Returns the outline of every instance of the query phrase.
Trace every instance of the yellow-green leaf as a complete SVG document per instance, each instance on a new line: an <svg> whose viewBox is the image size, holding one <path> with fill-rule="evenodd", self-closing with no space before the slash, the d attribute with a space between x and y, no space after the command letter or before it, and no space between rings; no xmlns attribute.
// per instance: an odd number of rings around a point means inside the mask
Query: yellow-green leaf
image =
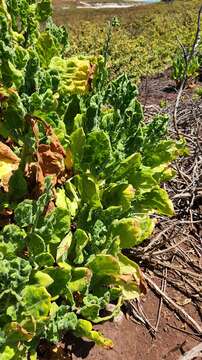
<svg viewBox="0 0 202 360"><path fill-rule="evenodd" d="M129 248L137 245L147 238L152 234L156 221L147 216L136 216L132 218L124 218L120 220L116 220L113 222L112 229L112 235L115 237L119 236L120 240L120 247L123 248Z"/></svg>
<svg viewBox="0 0 202 360"><path fill-rule="evenodd" d="M34 317L37 320L43 319L47 317L49 313L51 305L51 297L45 287L38 287L34 285L28 285L23 289L22 294L22 299L24 304L25 312L26 315L30 315Z"/></svg>

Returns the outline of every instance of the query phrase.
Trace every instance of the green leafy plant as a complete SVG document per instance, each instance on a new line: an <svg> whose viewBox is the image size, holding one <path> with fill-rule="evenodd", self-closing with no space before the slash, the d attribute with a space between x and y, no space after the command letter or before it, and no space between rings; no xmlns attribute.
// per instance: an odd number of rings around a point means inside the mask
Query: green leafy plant
<svg viewBox="0 0 202 360"><path fill-rule="evenodd" d="M199 79L201 82L202 78L202 44L200 43L198 51L199 66Z"/></svg>
<svg viewBox="0 0 202 360"><path fill-rule="evenodd" d="M187 78L188 82L192 82L196 79L199 74L200 65L198 56L194 56L189 62L187 66L187 71L186 68L186 61L183 55L181 53L177 55L176 56L173 62L172 69L172 77L176 82L176 86L179 87L185 77Z"/></svg>
<svg viewBox="0 0 202 360"><path fill-rule="evenodd" d="M56 344L67 330L72 331L75 336L88 338L98 344L109 348L113 346L112 341L93 329L94 324L113 318L118 314L123 301L139 297L145 289L143 277L139 266L122 254L122 249L136 246L151 235L159 214L171 216L175 213L167 192L161 186L162 182L169 180L174 174L169 164L178 156L186 153L184 141L175 142L167 137L168 116L157 116L148 124L144 123L142 107L137 99L137 89L124 74L112 82L108 81L103 57L65 57L68 41L65 29L54 25L51 19L51 5L49 1L17 1L1 0L0 5L1 32L0 37L0 136L0 168L1 198L0 213L2 220L0 235L0 359L37 359L36 349L41 338ZM107 310L110 303L114 304L113 311Z"/></svg>
<svg viewBox="0 0 202 360"><path fill-rule="evenodd" d="M197 96L202 97L202 87L199 87L195 89L196 96L197 95L199 95Z"/></svg>

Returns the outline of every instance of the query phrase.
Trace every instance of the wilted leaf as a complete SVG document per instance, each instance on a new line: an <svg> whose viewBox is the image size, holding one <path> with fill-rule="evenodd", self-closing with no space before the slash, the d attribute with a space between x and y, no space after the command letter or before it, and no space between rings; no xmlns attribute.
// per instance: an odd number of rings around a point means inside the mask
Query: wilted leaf
<svg viewBox="0 0 202 360"><path fill-rule="evenodd" d="M19 166L20 160L8 146L1 142L0 143L0 183L4 190L7 191L8 191L8 187L10 178L12 175L13 171L17 170Z"/></svg>
<svg viewBox="0 0 202 360"><path fill-rule="evenodd" d="M93 341L97 344L103 346L107 348L111 348L113 347L113 343L110 339L106 338L100 333L92 330L92 325L89 321L81 319L79 319L77 325L75 332L75 335L79 337L85 337Z"/></svg>
<svg viewBox="0 0 202 360"><path fill-rule="evenodd" d="M51 176L52 182L54 186L57 183L63 183L71 174L71 168L66 169L65 163L67 160L67 155L63 147L60 143L51 126L44 123L45 132L50 144L38 144L38 132L39 132L36 119L30 119L31 127L32 125L33 132L36 138L37 146L36 156L37 158L37 162L33 162L26 166L26 174L29 179L35 177L35 182L38 189L39 195L44 189L44 185L45 177Z"/></svg>
<svg viewBox="0 0 202 360"><path fill-rule="evenodd" d="M84 94L88 92L91 88L91 83L95 69L95 66L91 64L89 59L81 56L76 58L76 56L68 59L64 59L57 57L53 57L50 63L49 68L52 70L57 70L61 75L61 79L60 83L59 88L60 93L64 95L71 94Z"/></svg>
<svg viewBox="0 0 202 360"><path fill-rule="evenodd" d="M152 219L147 216L143 216L141 217L136 216L133 218L124 218L120 220L115 220L112 225L112 234L114 237L119 236L120 240L120 247L123 248L129 248L137 245L147 238L152 234L156 221L155 219Z"/></svg>
<svg viewBox="0 0 202 360"><path fill-rule="evenodd" d="M137 298L142 294L140 293L145 293L146 289L142 274L140 269L138 265L131 260L129 259L125 256L121 254L118 255L121 274L117 283L122 287L122 293L124 300L128 300Z"/></svg>
<svg viewBox="0 0 202 360"><path fill-rule="evenodd" d="M17 341L31 341L34 335L34 326L32 329L33 331L31 332L25 328L23 325L16 322L11 322L6 328L5 330L8 337L11 337L12 341L16 340Z"/></svg>
<svg viewBox="0 0 202 360"><path fill-rule="evenodd" d="M38 148L37 155L39 164L41 167L44 177L49 176L53 176L54 178L61 177L62 174L64 174L65 168L64 160L64 156L53 149L52 145L40 144ZM56 179L54 179L55 183Z"/></svg>
<svg viewBox="0 0 202 360"><path fill-rule="evenodd" d="M116 258L110 255L100 254L98 255L97 255L91 260L87 263L87 265L92 271L94 276L100 276L98 277L105 276L111 276L115 277L120 274L120 268L119 263Z"/></svg>

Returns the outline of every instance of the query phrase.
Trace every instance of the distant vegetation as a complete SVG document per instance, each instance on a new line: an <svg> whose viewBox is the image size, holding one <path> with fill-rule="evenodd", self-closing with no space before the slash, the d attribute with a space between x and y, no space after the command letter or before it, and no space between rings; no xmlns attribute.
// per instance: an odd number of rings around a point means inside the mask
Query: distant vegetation
<svg viewBox="0 0 202 360"><path fill-rule="evenodd" d="M110 66L113 74L118 74L124 71L129 72L137 81L142 75L155 73L161 71L172 64L173 58L179 46L178 39L185 44L189 44L192 42L196 24L197 13L201 0L192 0L186 1L176 0L170 4L162 2L158 4L136 7L128 9L88 10L90 9L62 9L66 2L62 4L62 1L55 1L55 19L57 23L68 25L71 45L69 53L74 54L79 52L85 54L94 54L101 53L106 38L107 26L107 22L114 16L118 16L120 22L120 26L113 29L113 32L109 52Z"/></svg>

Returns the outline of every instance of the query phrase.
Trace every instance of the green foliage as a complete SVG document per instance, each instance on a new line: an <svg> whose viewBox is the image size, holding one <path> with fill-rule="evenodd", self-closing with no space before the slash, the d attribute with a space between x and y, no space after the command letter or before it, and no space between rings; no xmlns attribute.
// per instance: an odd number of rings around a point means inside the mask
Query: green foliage
<svg viewBox="0 0 202 360"><path fill-rule="evenodd" d="M200 97L202 97L202 87L198 87L197 89L196 87L195 93Z"/></svg>
<svg viewBox="0 0 202 360"><path fill-rule="evenodd" d="M176 82L178 88L181 84L184 78L185 78L189 81L193 81L199 74L199 67L200 69L199 59L196 55L189 61L187 67L186 66L186 61L187 61L183 54L179 53L180 54L177 54L173 61L172 70L172 77Z"/></svg>
<svg viewBox="0 0 202 360"><path fill-rule="evenodd" d="M101 54L108 44L108 67L113 78L124 72L129 73L136 81L140 81L142 76L159 73L172 65L174 55L179 47L178 38L181 43L189 46L193 43L196 29L198 11L201 5L201 0L175 0L173 6L167 1L162 1L159 3L137 8L121 9L116 8L110 9L95 10L91 9L80 9L70 6L67 12L60 6L55 6L54 13L54 17L58 23L64 24L68 24L70 31L70 36L71 46L68 53L72 55L79 53L84 54ZM119 18L120 25L112 29L111 42L107 43L108 35L108 19L115 15Z"/></svg>
<svg viewBox="0 0 202 360"><path fill-rule="evenodd" d="M144 289L141 272L137 264L122 255L122 249L138 245L151 235L156 221L154 214L173 216L173 206L165 190L161 188L162 182L174 176L169 164L178 156L186 154L184 141L175 142L167 137L168 116L157 116L149 123L145 124L141 105L137 99L137 89L125 74L108 83L103 57L80 57L66 58L67 37L64 28L59 28L50 20L51 7L49 1L16 1L14 7L12 1L1 0L0 5L0 16L3 24L0 45L0 133L4 143L0 142L0 178L2 186L6 169L10 176L7 187L1 188L2 210L7 211L10 223L0 228L0 359L36 359L35 351L40 338L44 338L54 343L58 342L65 331L70 330L77 336L84 336L102 346L112 347L112 341L93 329L93 324L112 318L117 315L124 300L139 297ZM112 313L106 310L111 302L116 305ZM15 170L11 169L12 158L17 162ZM12 149L5 145L7 139L12 145Z"/></svg>

